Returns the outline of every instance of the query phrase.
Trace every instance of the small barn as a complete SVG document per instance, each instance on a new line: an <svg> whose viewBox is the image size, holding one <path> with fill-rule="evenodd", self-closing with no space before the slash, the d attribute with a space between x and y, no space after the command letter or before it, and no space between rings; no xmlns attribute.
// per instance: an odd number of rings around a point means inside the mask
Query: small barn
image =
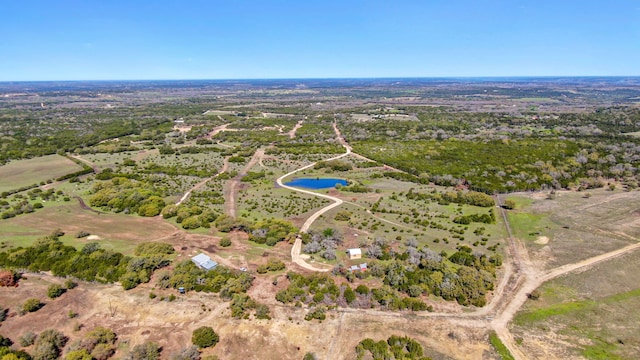
<svg viewBox="0 0 640 360"><path fill-rule="evenodd" d="M349 270L350 272L361 271L366 271L367 269L367 263L363 263L359 265L354 265L350 266Z"/></svg>
<svg viewBox="0 0 640 360"><path fill-rule="evenodd" d="M362 252L360 248L355 248L351 249L348 249L347 252L349 259L360 259L362 256Z"/></svg>
<svg viewBox="0 0 640 360"><path fill-rule="evenodd" d="M205 270L208 271L213 269L219 265L208 256L202 253L200 253L191 259L194 264L200 268Z"/></svg>

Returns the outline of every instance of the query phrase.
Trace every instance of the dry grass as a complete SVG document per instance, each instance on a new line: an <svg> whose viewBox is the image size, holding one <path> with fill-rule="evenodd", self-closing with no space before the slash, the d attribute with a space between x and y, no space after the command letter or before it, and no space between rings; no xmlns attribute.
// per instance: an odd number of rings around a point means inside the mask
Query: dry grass
<svg viewBox="0 0 640 360"><path fill-rule="evenodd" d="M75 239L74 235L82 230L101 237L104 247L128 253L141 241L149 241L167 236L176 231L174 227L157 217L153 218L148 218L118 214L98 214L81 209L76 200L56 206L47 207L31 214L19 216L14 218L3 220L0 230L0 240L13 245L27 246L40 237L50 234L53 230L58 228L67 234L64 238L74 245L82 245L87 239Z"/></svg>
<svg viewBox="0 0 640 360"><path fill-rule="evenodd" d="M637 325L640 321L640 314L632 309L640 307L640 287L637 281L637 275L640 270L640 255L637 251L616 259L596 265L587 271L571 274L552 281L542 286L539 290L542 295L540 300L527 302L522 311L515 319L515 324L512 328L514 335L523 339L522 346L524 351L537 359L558 358L577 358L581 356L588 358L627 359L638 358L640 354L640 337L637 330Z"/></svg>
<svg viewBox="0 0 640 360"><path fill-rule="evenodd" d="M322 359L353 359L356 344L366 336L380 341L392 334L409 336L417 340L426 348L427 354L435 359L497 359L487 340L487 331L480 329L455 326L441 319L419 319L405 313L376 315L352 312L346 313L329 312L327 319L323 322L303 320L307 309L271 305L273 320L231 320L228 304L212 294L194 293L179 296L174 302L161 301L175 291L153 290L149 284L126 292L116 285L82 284L54 301L45 297L47 284L61 280L44 275L28 275L28 280L23 280L18 288L0 288L0 303L11 309L9 317L2 325L1 333L16 338L29 331L38 332L48 328L57 328L70 338L69 344L97 326L112 328L118 335L118 351L114 357L121 358L134 346L147 341L157 341L163 348L163 358L182 348L189 346L192 331L201 326L212 326L220 336L220 341L215 348L206 350L202 355L213 354L222 359L256 359L299 360L308 352L314 352ZM26 297L37 297L47 304L39 311L22 316L16 314L15 309ZM69 319L67 315L69 309L78 312L78 318ZM84 325L80 331L72 331L76 323ZM151 300L148 295L151 290L159 296Z"/></svg>
<svg viewBox="0 0 640 360"><path fill-rule="evenodd" d="M530 201L522 201L523 206L509 213L509 218L515 235L524 240L532 259L544 268L551 268L578 261L620 248L637 240L640 235L640 197L636 191L630 192L617 191L613 192L602 189L588 191L591 197L586 197L584 192L559 192L556 200L547 200L541 193L521 195ZM537 240L541 237L548 237L546 243Z"/></svg>

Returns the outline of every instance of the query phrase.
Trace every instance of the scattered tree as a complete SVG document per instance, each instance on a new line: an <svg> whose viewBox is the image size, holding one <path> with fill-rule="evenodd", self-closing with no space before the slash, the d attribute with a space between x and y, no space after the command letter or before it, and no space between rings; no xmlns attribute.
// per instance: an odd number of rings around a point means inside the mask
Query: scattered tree
<svg viewBox="0 0 640 360"><path fill-rule="evenodd" d="M35 348L33 354L33 360L50 360L59 359L62 349L68 341L67 337L57 330L53 329L49 329L40 333L37 337L34 344Z"/></svg>
<svg viewBox="0 0 640 360"><path fill-rule="evenodd" d="M510 210L515 209L516 205L515 201L508 199L509 200L505 200L503 204L503 208Z"/></svg>
<svg viewBox="0 0 640 360"><path fill-rule="evenodd" d="M34 298L30 298L25 301L21 309L25 312L34 312L40 309L44 304L40 302L40 300Z"/></svg>
<svg viewBox="0 0 640 360"><path fill-rule="evenodd" d="M218 343L219 339L218 335L212 328L207 326L203 326L193 331L192 336L192 343L200 348L206 348L214 346Z"/></svg>
<svg viewBox="0 0 640 360"><path fill-rule="evenodd" d="M52 299L54 299L60 296L66 292L66 289L61 286L57 284L53 284L48 287L47 294L47 296Z"/></svg>
<svg viewBox="0 0 640 360"><path fill-rule="evenodd" d="M19 344L23 347L27 347L33 345L36 339L37 335L33 332L29 331L19 338Z"/></svg>
<svg viewBox="0 0 640 360"><path fill-rule="evenodd" d="M193 345L193 346L188 347L181 350L176 353L172 354L170 358L172 360L196 360L200 359L200 353L197 346Z"/></svg>
<svg viewBox="0 0 640 360"><path fill-rule="evenodd" d="M161 346L154 342L148 342L143 344L137 345L132 349L129 355L124 359L131 360L156 360L160 359L160 354L162 350Z"/></svg>

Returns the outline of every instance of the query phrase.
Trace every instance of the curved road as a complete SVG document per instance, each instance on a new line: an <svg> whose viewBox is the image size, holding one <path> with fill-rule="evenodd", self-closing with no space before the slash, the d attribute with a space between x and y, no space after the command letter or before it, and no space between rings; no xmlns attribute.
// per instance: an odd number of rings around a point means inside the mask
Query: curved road
<svg viewBox="0 0 640 360"><path fill-rule="evenodd" d="M508 328L509 322L525 302L531 292L546 282L562 275L605 261L615 258L640 248L640 243L635 243L613 251L574 263L565 265L546 271L539 271L532 266L526 249L522 243L513 236L504 209L500 207L501 212L508 235L509 245L508 249L509 261L504 263L504 273L500 282L497 286L494 295L486 306L471 312L459 313L433 313L425 312L411 314L420 317L443 318L463 326L489 328L495 330L497 335L515 358L524 360L528 357L520 350ZM283 179L296 173L314 166L315 162L283 175L276 180L281 187L330 200L331 204L317 211L306 220L300 230L301 233L307 232L312 223L320 216L326 212L342 204L343 200L335 197L285 185ZM299 235L291 251L292 261L306 269L314 271L328 271L328 269L315 268L304 261L300 255L302 242ZM335 160L352 154L352 149L341 135L339 130L334 122L333 127L339 142L347 149L345 153L327 160ZM373 315L386 316L403 316L403 314L391 313L375 310L367 310L357 309ZM339 311L346 312L357 311L353 309L340 309ZM501 204L501 199L497 196L497 204Z"/></svg>
<svg viewBox="0 0 640 360"><path fill-rule="evenodd" d="M508 328L509 322L526 301L529 293L548 281L571 272L587 268L595 264L613 259L640 248L640 243L637 242L616 250L574 263L564 265L545 271L536 270L530 262L526 248L512 235L506 215L501 207L502 214L508 234L509 245L508 249L509 261L504 264L504 273L490 301L486 306L470 312L454 313L441 312L437 313L422 312L409 314L368 309L361 309L341 308L336 311L345 313L350 312L363 312L380 317L441 318L457 325L478 328L493 329L515 359L527 359L526 355L520 350ZM281 187L314 196L325 198L333 202L329 205L318 210L305 221L300 230L302 233L307 232L312 223L321 215L343 203L341 199L331 196L285 185L283 179L296 173L314 166L315 162L283 175L276 180ZM300 255L302 243L299 235L291 250L292 261L304 268L313 271L330 271L326 268L317 268L305 262ZM342 136L334 121L333 127L339 142L346 149L345 153L331 158L326 161L338 159L352 154L357 157L370 160L358 154L352 153L352 149ZM209 136L213 136L219 132L227 130L228 123L213 129ZM187 199L190 193L210 179L195 186L185 194L178 204ZM95 164L78 156L71 156L90 165L95 169ZM225 160L225 165L220 173L224 172L228 164ZM496 198L500 205L500 197Z"/></svg>
<svg viewBox="0 0 640 360"><path fill-rule="evenodd" d="M313 222L322 215L328 211L342 204L343 200L332 196L311 191L293 187L284 184L283 179L292 175L298 172L315 166L317 162L314 162L292 171L280 177L276 180L277 184L282 187L290 190L327 199L333 202L332 204L320 209L313 214L305 221L300 229L300 233L306 233ZM331 270L327 268L317 268L307 263L300 255L301 251L302 241L300 234L295 241L291 251L292 262L293 262L308 270L325 272ZM352 151L350 146L343 139L335 123L333 125L337 136L342 146L346 149L346 153L324 160L329 161L339 159L349 155Z"/></svg>

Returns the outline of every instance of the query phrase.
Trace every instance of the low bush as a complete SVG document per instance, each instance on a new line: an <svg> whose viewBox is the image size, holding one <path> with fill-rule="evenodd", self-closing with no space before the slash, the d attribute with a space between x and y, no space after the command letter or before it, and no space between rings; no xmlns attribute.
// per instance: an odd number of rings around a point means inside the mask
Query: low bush
<svg viewBox="0 0 640 360"><path fill-rule="evenodd" d="M38 310L44 306L44 304L40 302L41 301L35 298L30 298L25 301L22 306L22 310L25 312L34 312Z"/></svg>
<svg viewBox="0 0 640 360"><path fill-rule="evenodd" d="M192 336L192 343L200 348L206 348L214 346L219 342L219 336L212 328L207 326L203 326L193 331Z"/></svg>

